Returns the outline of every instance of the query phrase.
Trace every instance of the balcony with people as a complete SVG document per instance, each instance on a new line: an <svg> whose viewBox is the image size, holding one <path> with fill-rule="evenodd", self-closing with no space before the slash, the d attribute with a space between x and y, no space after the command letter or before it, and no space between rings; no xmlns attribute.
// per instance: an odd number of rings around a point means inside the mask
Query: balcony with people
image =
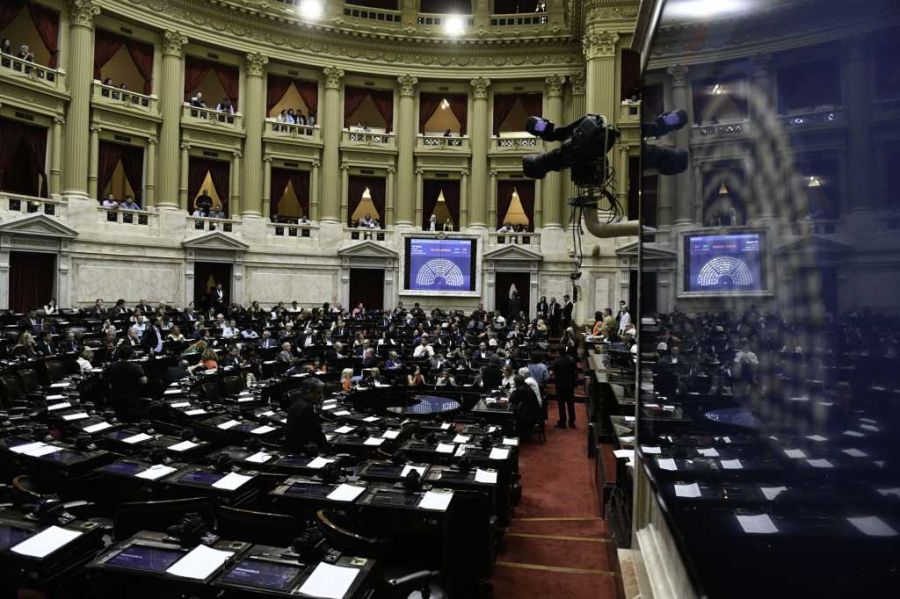
<svg viewBox="0 0 900 599"><path fill-rule="evenodd" d="M535 232L535 181L526 179L501 179L496 182L496 205L491 209L495 218L496 230L490 234L490 244L495 245L504 245L508 244L540 246L540 237Z"/></svg>
<svg viewBox="0 0 900 599"><path fill-rule="evenodd" d="M127 144L103 140L99 144L96 185L101 223L149 226L157 216L155 211L144 209L144 179L145 147Z"/></svg>
<svg viewBox="0 0 900 599"><path fill-rule="evenodd" d="M240 132L243 128L241 115L239 111L240 69L236 66L213 62L188 55L185 61L185 69L184 86L185 98L182 121L184 125L210 127L220 130Z"/></svg>
<svg viewBox="0 0 900 599"><path fill-rule="evenodd" d="M310 218L311 211L310 192L310 172L304 170L284 168L271 168L271 182L268 233L270 237L285 239L312 239L318 227Z"/></svg>
<svg viewBox="0 0 900 599"><path fill-rule="evenodd" d="M231 163L227 161L190 156L189 161L187 187L189 216L187 220L188 233L199 231L219 231L227 233L237 233L239 228L239 221L232 219L230 214L231 172Z"/></svg>
<svg viewBox="0 0 900 599"><path fill-rule="evenodd" d="M365 87L348 86L344 90L344 129L342 139L342 145L349 149L373 149L379 151L394 151L396 147L393 131L394 109L394 92L390 89L373 89Z"/></svg>
<svg viewBox="0 0 900 599"><path fill-rule="evenodd" d="M154 50L153 45L99 28L95 30L94 45L94 79L92 100L96 106L114 110L121 109L154 115L158 113L158 98L153 92Z"/></svg>
<svg viewBox="0 0 900 599"><path fill-rule="evenodd" d="M51 89L59 91L66 91L65 72L59 69L60 61L60 16L58 12L44 5L20 0L11 0L0 3L0 78L6 78L21 85L34 86L39 90Z"/></svg>
<svg viewBox="0 0 900 599"><path fill-rule="evenodd" d="M468 94L459 93L423 92L419 93L419 132L416 151L424 153L439 153L468 154L471 148L467 134L468 108Z"/></svg>
<svg viewBox="0 0 900 599"><path fill-rule="evenodd" d="M525 124L529 116L543 116L543 95L539 92L513 92L511 93L493 93L493 99L492 140L491 152L510 153L537 153L542 151L543 145L541 140L525 131Z"/></svg>
<svg viewBox="0 0 900 599"><path fill-rule="evenodd" d="M269 73L267 80L267 98L265 134L281 141L316 141L320 140L318 113L319 91L317 82L294 77Z"/></svg>

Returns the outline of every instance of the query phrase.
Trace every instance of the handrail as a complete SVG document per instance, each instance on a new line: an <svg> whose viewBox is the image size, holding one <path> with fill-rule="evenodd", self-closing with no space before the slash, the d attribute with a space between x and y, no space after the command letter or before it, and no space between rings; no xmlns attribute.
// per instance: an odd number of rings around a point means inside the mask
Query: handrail
<svg viewBox="0 0 900 599"><path fill-rule="evenodd" d="M156 98L153 96L135 92L117 87L105 84L100 81L94 80L95 95L102 99L106 99L113 101L121 102L122 105L149 110Z"/></svg>
<svg viewBox="0 0 900 599"><path fill-rule="evenodd" d="M64 209L67 205L65 201L48 198L37 197L0 191L0 197L6 201L0 204L0 209L29 214L40 213L50 216L64 217Z"/></svg>
<svg viewBox="0 0 900 599"><path fill-rule="evenodd" d="M151 211L140 209L108 208L99 205L98 210L101 214L105 214L104 222L113 222L123 224L149 225L151 217L157 217L158 215L155 211Z"/></svg>
<svg viewBox="0 0 900 599"><path fill-rule="evenodd" d="M319 124L311 125L281 122L271 117L266 119L267 126L272 133L277 134L286 134L294 136L314 137L318 137L319 128Z"/></svg>
<svg viewBox="0 0 900 599"><path fill-rule="evenodd" d="M36 80L43 80L56 86L58 78L63 72L59 70L41 65L31 61L27 61L10 54L0 52L0 67L5 68L17 73L21 73Z"/></svg>
<svg viewBox="0 0 900 599"><path fill-rule="evenodd" d="M233 113L229 112L219 111L214 109L191 106L190 103L184 102L184 116L204 122L234 125L239 124L242 117L241 113L237 112Z"/></svg>
<svg viewBox="0 0 900 599"><path fill-rule="evenodd" d="M318 224L310 222L308 223L271 222L267 224L270 235L277 237L288 238L312 238L314 234L319 228Z"/></svg>
<svg viewBox="0 0 900 599"><path fill-rule="evenodd" d="M386 132L376 132L359 130L351 128L343 130L343 137L345 141L356 143L365 143L371 145L390 145L394 137L394 133Z"/></svg>
<svg viewBox="0 0 900 599"><path fill-rule="evenodd" d="M234 226L240 224L239 220L229 218L207 217L188 215L187 220L189 229L197 230L214 231L219 230L220 226L223 232L233 232Z"/></svg>

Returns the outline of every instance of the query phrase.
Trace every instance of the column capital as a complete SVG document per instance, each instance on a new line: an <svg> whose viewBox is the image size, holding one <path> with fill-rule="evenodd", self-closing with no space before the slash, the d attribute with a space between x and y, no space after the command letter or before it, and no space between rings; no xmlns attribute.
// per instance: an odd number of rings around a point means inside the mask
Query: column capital
<svg viewBox="0 0 900 599"><path fill-rule="evenodd" d="M60 116L54 116L53 118L53 122L58 125L64 125L66 121L64 117Z"/></svg>
<svg viewBox="0 0 900 599"><path fill-rule="evenodd" d="M614 57L616 53L616 45L619 39L619 35L615 32L603 31L588 34L583 37L583 49L586 60L603 57Z"/></svg>
<svg viewBox="0 0 900 599"><path fill-rule="evenodd" d="M489 173L490 178L494 178L498 177L499 173L497 170L491 170Z"/></svg>
<svg viewBox="0 0 900 599"><path fill-rule="evenodd" d="M338 67L332 66L328 66L323 69L323 71L325 78L325 87L332 89L340 89L341 85L341 81L345 74L343 70Z"/></svg>
<svg viewBox="0 0 900 599"><path fill-rule="evenodd" d="M666 69L667 74L670 76L671 82L674 87L682 87L686 85L687 81L687 74L689 70L687 66L680 64L676 64Z"/></svg>
<svg viewBox="0 0 900 599"><path fill-rule="evenodd" d="M89 129L90 133L96 133L98 134L103 131L103 127L96 125L91 125Z"/></svg>
<svg viewBox="0 0 900 599"><path fill-rule="evenodd" d="M584 96L586 92L586 75L583 71L570 76L572 95L577 96Z"/></svg>
<svg viewBox="0 0 900 599"><path fill-rule="evenodd" d="M148 145L154 145L158 143L158 138L154 136L152 136L147 138L147 141Z"/></svg>
<svg viewBox="0 0 900 599"><path fill-rule="evenodd" d="M396 79L400 85L400 96L409 96L411 97L415 95L415 87L419 80L414 76L407 74L403 74Z"/></svg>
<svg viewBox="0 0 900 599"><path fill-rule="evenodd" d="M190 144L184 143L180 145L180 149L183 151L189 151L192 147Z"/></svg>
<svg viewBox="0 0 900 599"><path fill-rule="evenodd" d="M490 79L481 76L471 79L470 84L473 89L473 99L480 100L486 100L488 96L488 88L490 87L491 83Z"/></svg>
<svg viewBox="0 0 900 599"><path fill-rule="evenodd" d="M420 168L419 168L414 171L417 176L421 176L424 175L424 169Z"/></svg>
<svg viewBox="0 0 900 599"><path fill-rule="evenodd" d="M262 77L264 74L265 66L269 61L268 57L258 52L247 54L246 59L247 76Z"/></svg>
<svg viewBox="0 0 900 599"><path fill-rule="evenodd" d="M232 154L234 159L240 159L243 157L243 153L239 150L236 150L232 152Z"/></svg>
<svg viewBox="0 0 900 599"><path fill-rule="evenodd" d="M162 37L162 44L163 54L166 55L182 58L184 46L188 43L188 37L176 30L164 30Z"/></svg>
<svg viewBox="0 0 900 599"><path fill-rule="evenodd" d="M548 97L560 97L562 94L562 88L566 81L565 76L557 74L548 77L544 80L547 86L547 93Z"/></svg>
<svg viewBox="0 0 900 599"><path fill-rule="evenodd" d="M386 168L386 172L389 174L395 174L396 170L393 166L390 166Z"/></svg>
<svg viewBox="0 0 900 599"><path fill-rule="evenodd" d="M91 28L93 25L94 17L100 13L100 8L95 4L94 0L69 0L70 16L70 20L71 24Z"/></svg>
<svg viewBox="0 0 900 599"><path fill-rule="evenodd" d="M270 165L273 161L274 160L272 156L269 156L267 155L263 157L263 161L266 163Z"/></svg>
<svg viewBox="0 0 900 599"><path fill-rule="evenodd" d="M460 172L461 177L468 177L470 173L468 169L462 169Z"/></svg>
<svg viewBox="0 0 900 599"><path fill-rule="evenodd" d="M350 165L346 163L342 163L340 166L340 170L345 171L349 171L351 167Z"/></svg>
<svg viewBox="0 0 900 599"><path fill-rule="evenodd" d="M321 166L321 162L319 161L313 161L312 160L311 165L313 168L320 168Z"/></svg>

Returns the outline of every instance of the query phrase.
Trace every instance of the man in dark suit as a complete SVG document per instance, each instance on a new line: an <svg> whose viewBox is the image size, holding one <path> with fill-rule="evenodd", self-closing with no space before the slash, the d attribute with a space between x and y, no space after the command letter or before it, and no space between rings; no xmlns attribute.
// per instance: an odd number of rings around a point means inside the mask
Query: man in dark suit
<svg viewBox="0 0 900 599"><path fill-rule="evenodd" d="M488 363L483 369L481 373L481 379L484 390L492 390L501 386L503 374L500 365L500 359L495 356L490 359Z"/></svg>
<svg viewBox="0 0 900 599"><path fill-rule="evenodd" d="M276 359L279 362L286 364L291 364L294 360L294 356L291 350L291 342L283 342L281 346L281 351L277 354Z"/></svg>
<svg viewBox="0 0 900 599"><path fill-rule="evenodd" d="M132 356L132 349L130 345L124 345L118 348L118 360L105 369L104 375L108 388L108 396L118 419L124 422L138 422L144 413L140 400L141 387L147 383L147 379L140 365L133 363L129 361Z"/></svg>
<svg viewBox="0 0 900 599"><path fill-rule="evenodd" d="M264 330L261 337L259 341L259 349L269 349L274 348L278 346L278 342L271 337L271 332L267 330Z"/></svg>
<svg viewBox="0 0 900 599"><path fill-rule="evenodd" d="M222 283L218 283L214 289L210 292L208 300L208 305L214 308L216 312L224 312L226 303L224 289Z"/></svg>
<svg viewBox="0 0 900 599"><path fill-rule="evenodd" d="M547 323L551 333L554 336L558 336L561 322L562 315L561 308L555 297L552 297L548 309L548 321Z"/></svg>
<svg viewBox="0 0 900 599"><path fill-rule="evenodd" d="M164 353L164 336L161 329L161 320L159 318L146 328L141 338L141 346L145 352L155 354L160 354Z"/></svg>
<svg viewBox="0 0 900 599"><path fill-rule="evenodd" d="M534 391L526 384L524 376L516 375L514 378L514 388L509 399L511 405L514 411L517 431L518 435L524 440L528 440L534 428L534 424L541 418L541 408Z"/></svg>
<svg viewBox="0 0 900 599"><path fill-rule="evenodd" d="M293 394L289 396L294 398L287 411L287 420L284 445L287 450L297 452L302 451L311 445L315 445L320 449L326 449L328 446L316 408L322 399L324 384L317 378L312 377L305 379L299 394Z"/></svg>
<svg viewBox="0 0 900 599"><path fill-rule="evenodd" d="M37 315L36 311L32 310L28 312L28 315L19 320L19 327L22 332L29 332L35 335L39 335L43 332L44 324L44 319Z"/></svg>
<svg viewBox="0 0 900 599"><path fill-rule="evenodd" d="M180 360L178 364L167 368L164 375L166 384L170 385L174 382L190 376L190 374L188 370L189 364L187 360Z"/></svg>
<svg viewBox="0 0 900 599"><path fill-rule="evenodd" d="M568 295L564 295L563 301L562 316L562 321L565 327L571 326L572 322L572 315L574 307L574 303L573 303Z"/></svg>
<svg viewBox="0 0 900 599"><path fill-rule="evenodd" d="M561 344L559 348L559 356L552 362L550 369L554 374L555 393L558 406L559 419L556 425L557 428L575 427L576 415L574 403L574 391L577 372L577 366L567 347Z"/></svg>
<svg viewBox="0 0 900 599"><path fill-rule="evenodd" d="M58 352L65 354L75 354L80 353L82 348L80 343L75 338L74 333L68 332L65 337L64 341L58 345Z"/></svg>
<svg viewBox="0 0 900 599"><path fill-rule="evenodd" d="M56 354L57 350L56 345L52 339L52 334L49 332L43 332L35 347L35 351L41 355L48 356Z"/></svg>

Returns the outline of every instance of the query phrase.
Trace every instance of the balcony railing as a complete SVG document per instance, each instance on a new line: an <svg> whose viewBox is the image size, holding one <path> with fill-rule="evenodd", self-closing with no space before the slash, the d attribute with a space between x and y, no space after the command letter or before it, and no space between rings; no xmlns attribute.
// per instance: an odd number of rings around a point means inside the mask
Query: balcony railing
<svg viewBox="0 0 900 599"><path fill-rule="evenodd" d="M283 238L288 239L292 238L299 239L313 239L318 237L318 225L311 223L288 223L277 222L268 224L269 237Z"/></svg>
<svg viewBox="0 0 900 599"><path fill-rule="evenodd" d="M532 231L522 231L520 232L507 232L509 233L493 232L489 233L489 242L493 245L526 245L540 247L540 234Z"/></svg>
<svg viewBox="0 0 900 599"><path fill-rule="evenodd" d="M502 135L493 137L493 147L498 150L509 151L530 151L528 152L538 151L542 146L538 138L528 135Z"/></svg>
<svg viewBox="0 0 900 599"><path fill-rule="evenodd" d="M417 148L424 150L468 151L470 146L468 136L460 136L426 135L417 136Z"/></svg>
<svg viewBox="0 0 900 599"><path fill-rule="evenodd" d="M157 213L144 210L133 210L117 208L113 209L101 207L98 207L101 217L102 222L118 223L125 225L149 226L152 218L157 218Z"/></svg>
<svg viewBox="0 0 900 599"><path fill-rule="evenodd" d="M379 147L390 147L394 145L394 133L364 131L349 129L345 129L342 136L343 142L355 145Z"/></svg>
<svg viewBox="0 0 900 599"><path fill-rule="evenodd" d="M549 23L549 18L547 12L543 12L507 14L495 14L491 16L491 26L499 27L510 26L528 26L543 25Z"/></svg>
<svg viewBox="0 0 900 599"><path fill-rule="evenodd" d="M417 24L420 26L430 26L439 27L444 25L447 18L451 16L450 14L445 14L419 13L417 17ZM470 15L463 15L464 22L467 29L474 27L474 18Z"/></svg>
<svg viewBox="0 0 900 599"><path fill-rule="evenodd" d="M349 239L353 241L365 241L369 240L374 241L391 243L393 238L393 231L388 229L374 228L349 227L345 226L345 239Z"/></svg>
<svg viewBox="0 0 900 599"><path fill-rule="evenodd" d="M156 112L157 97L121 89L117 87L104 84L95 80L93 87L93 98L94 102L116 106L121 106L145 112Z"/></svg>
<svg viewBox="0 0 900 599"><path fill-rule="evenodd" d="M357 18L362 19L387 23L401 23L401 11L390 10L345 4L343 12L345 17Z"/></svg>
<svg viewBox="0 0 900 599"><path fill-rule="evenodd" d="M23 195L0 191L0 210L25 216L32 214L43 214L60 218L65 218L66 203L62 201Z"/></svg>
<svg viewBox="0 0 900 599"><path fill-rule="evenodd" d="M841 232L842 221L837 219L809 218L801 220L793 224L795 234L802 236L811 235L833 235Z"/></svg>
<svg viewBox="0 0 900 599"><path fill-rule="evenodd" d="M9 73L26 77L31 80L54 88L60 88L64 87L64 81L65 73L59 70L43 66L30 61L26 61L9 54L0 53L0 72Z"/></svg>
<svg viewBox="0 0 900 599"><path fill-rule="evenodd" d="M808 111L801 111L786 115L779 116L782 123L787 129L801 129L811 127L826 127L843 125L845 122L843 108L828 108L826 109L812 109Z"/></svg>
<svg viewBox="0 0 900 599"><path fill-rule="evenodd" d="M199 231L217 231L229 233L235 233L239 232L239 221L232 219L224 218L202 217L188 216L187 223L188 233Z"/></svg>
<svg viewBox="0 0 900 599"><path fill-rule="evenodd" d="M738 121L740 122L722 123L703 125L694 125L692 131L694 140L702 140L718 138L740 137L748 134L750 130L749 122L745 121Z"/></svg>
<svg viewBox="0 0 900 599"><path fill-rule="evenodd" d="M319 125L312 126L279 122L276 118L268 118L265 124L265 133L281 137L286 137L315 140L319 140Z"/></svg>
<svg viewBox="0 0 900 599"><path fill-rule="evenodd" d="M229 112L218 111L213 109L193 107L186 103L184 103L182 121L201 124L207 124L240 130L242 127L242 117L240 113L233 114Z"/></svg>

